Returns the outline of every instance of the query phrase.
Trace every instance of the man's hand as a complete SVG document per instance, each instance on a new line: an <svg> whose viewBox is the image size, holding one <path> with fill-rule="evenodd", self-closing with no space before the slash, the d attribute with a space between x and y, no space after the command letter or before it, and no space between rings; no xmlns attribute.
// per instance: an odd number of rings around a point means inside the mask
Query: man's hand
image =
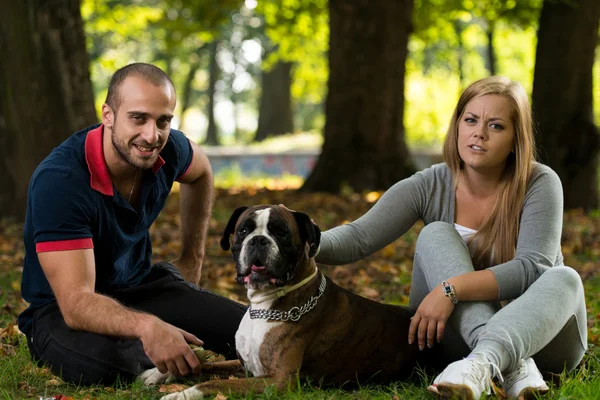
<svg viewBox="0 0 600 400"><path fill-rule="evenodd" d="M198 286L201 278L201 273L203 258L196 259L186 258L179 258L170 262L179 270L185 280L194 284Z"/></svg>
<svg viewBox="0 0 600 400"><path fill-rule="evenodd" d="M443 294L441 285L438 285L427 295L419 306L411 321L408 337L409 345L413 342L416 335L418 339L419 350L423 350L426 342L428 347L432 347L436 339L439 343L443 337L446 322L454 309L454 305L450 299Z"/></svg>
<svg viewBox="0 0 600 400"><path fill-rule="evenodd" d="M200 373L200 362L191 348L188 343L195 344L199 346L203 345L202 341L193 335L183 330L164 322L157 318L152 318L145 328L140 339L143 344L145 352L150 359L161 373L169 372L175 375L184 376L190 373Z"/></svg>

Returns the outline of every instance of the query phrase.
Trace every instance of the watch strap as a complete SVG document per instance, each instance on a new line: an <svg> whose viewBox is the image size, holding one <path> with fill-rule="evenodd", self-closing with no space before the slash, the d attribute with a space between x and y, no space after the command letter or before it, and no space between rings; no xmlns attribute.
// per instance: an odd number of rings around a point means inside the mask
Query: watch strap
<svg viewBox="0 0 600 400"><path fill-rule="evenodd" d="M444 281L443 280L442 285L443 294L447 297L452 301L452 303L456 305L458 303L458 299L457 299L454 286L449 283L450 282Z"/></svg>

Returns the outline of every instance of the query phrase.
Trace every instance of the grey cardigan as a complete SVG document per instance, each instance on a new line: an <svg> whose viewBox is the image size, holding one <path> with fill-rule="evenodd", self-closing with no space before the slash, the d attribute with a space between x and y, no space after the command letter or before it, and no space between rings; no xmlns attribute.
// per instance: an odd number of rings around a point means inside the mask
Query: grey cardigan
<svg viewBox="0 0 600 400"><path fill-rule="evenodd" d="M361 259L388 245L402 235L421 219L427 224L436 221L442 221L453 224L455 208L455 190L450 170L444 162L418 172L410 177L398 182L387 191L370 210L354 222L323 232L317 262L334 265L350 263ZM508 262L488 268L495 274L499 288L498 300L509 300L520 296L547 268L564 264L560 245L561 241L563 210L563 194L560 179L554 171L545 165L535 163L522 208L520 227L515 258Z"/></svg>

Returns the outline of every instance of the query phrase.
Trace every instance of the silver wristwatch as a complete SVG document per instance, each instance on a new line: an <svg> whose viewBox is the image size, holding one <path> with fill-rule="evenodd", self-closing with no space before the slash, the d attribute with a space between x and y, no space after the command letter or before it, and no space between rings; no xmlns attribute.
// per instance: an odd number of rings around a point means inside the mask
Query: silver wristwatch
<svg viewBox="0 0 600 400"><path fill-rule="evenodd" d="M449 283L450 282L444 281L443 280L442 285L443 294L449 298L451 300L453 304L457 304L458 303L458 299L457 299L454 286Z"/></svg>

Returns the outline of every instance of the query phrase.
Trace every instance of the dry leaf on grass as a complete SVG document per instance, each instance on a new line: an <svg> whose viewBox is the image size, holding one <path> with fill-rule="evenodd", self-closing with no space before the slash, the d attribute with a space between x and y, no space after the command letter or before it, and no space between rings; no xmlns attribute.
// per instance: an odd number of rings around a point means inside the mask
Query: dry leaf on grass
<svg viewBox="0 0 600 400"><path fill-rule="evenodd" d="M190 387L185 385L179 384L162 384L159 389L158 391L161 393L169 393L180 392Z"/></svg>
<svg viewBox="0 0 600 400"><path fill-rule="evenodd" d="M362 287L360 290L360 295L361 295L372 300L379 300L380 296L380 294L377 290L370 287Z"/></svg>
<svg viewBox="0 0 600 400"><path fill-rule="evenodd" d="M59 386L63 384L63 383L61 380L57 378L53 378L45 382L45 385L50 386Z"/></svg>
<svg viewBox="0 0 600 400"><path fill-rule="evenodd" d="M5 343L16 345L18 342L18 337L24 334L18 329L17 325L9 323L5 328L0 328L0 340Z"/></svg>
<svg viewBox="0 0 600 400"><path fill-rule="evenodd" d="M222 395L224 394L218 393L214 398L214 400L227 400L228 398L229 397Z"/></svg>
<svg viewBox="0 0 600 400"><path fill-rule="evenodd" d="M8 345L7 345L0 343L0 357L7 357L14 356L16 353L16 346Z"/></svg>

